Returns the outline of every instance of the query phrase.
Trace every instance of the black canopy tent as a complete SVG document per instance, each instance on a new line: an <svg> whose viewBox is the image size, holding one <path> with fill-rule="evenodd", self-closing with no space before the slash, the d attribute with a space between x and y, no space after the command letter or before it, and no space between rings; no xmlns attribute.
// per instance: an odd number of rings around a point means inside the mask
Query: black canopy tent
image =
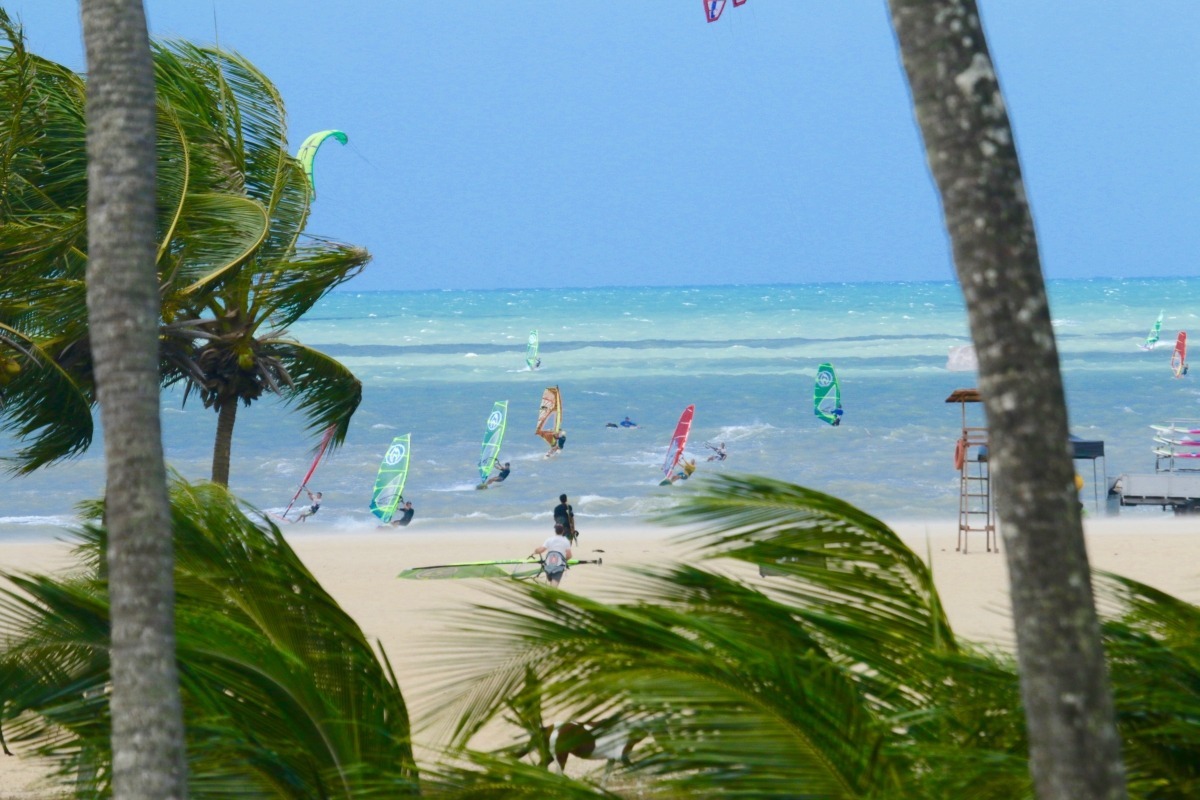
<svg viewBox="0 0 1200 800"><path fill-rule="evenodd" d="M1096 460L1104 458L1104 442L1100 440L1087 440L1071 434L1069 438L1072 450L1072 458L1077 461L1088 460L1092 461L1093 477L1094 502L1097 512L1099 509L1099 501Z"/></svg>

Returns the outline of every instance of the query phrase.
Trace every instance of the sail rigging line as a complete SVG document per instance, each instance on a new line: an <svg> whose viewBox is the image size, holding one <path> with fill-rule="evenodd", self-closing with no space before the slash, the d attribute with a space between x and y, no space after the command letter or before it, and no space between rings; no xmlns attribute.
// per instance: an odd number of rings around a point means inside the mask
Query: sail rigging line
<svg viewBox="0 0 1200 800"><path fill-rule="evenodd" d="M329 426L324 433L321 441L317 448L315 456L298 489L281 516L285 518L290 511L300 494L306 490L308 482L314 474L334 435L338 426L335 424Z"/></svg>

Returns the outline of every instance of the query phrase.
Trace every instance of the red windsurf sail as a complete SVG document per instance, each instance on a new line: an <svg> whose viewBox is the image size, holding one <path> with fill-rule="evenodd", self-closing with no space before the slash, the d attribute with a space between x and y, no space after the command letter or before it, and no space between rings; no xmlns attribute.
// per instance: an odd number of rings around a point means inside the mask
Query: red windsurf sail
<svg viewBox="0 0 1200 800"><path fill-rule="evenodd" d="M325 432L319 445L316 451L315 456L301 483L299 488L293 497L287 508L282 515L285 518L300 494L306 489L308 481L310 480L327 449L329 444L333 437L336 430L336 425L331 425Z"/></svg>
<svg viewBox="0 0 1200 800"><path fill-rule="evenodd" d="M1187 347L1186 336L1186 332L1180 331L1178 335L1171 361L1171 366L1175 377L1178 378L1186 374L1188 369L1186 359Z"/></svg>
<svg viewBox="0 0 1200 800"><path fill-rule="evenodd" d="M684 409L678 422L672 439L667 451L662 470L665 476L669 478L679 461L682 457L690 430L694 413L694 405L690 405Z"/></svg>

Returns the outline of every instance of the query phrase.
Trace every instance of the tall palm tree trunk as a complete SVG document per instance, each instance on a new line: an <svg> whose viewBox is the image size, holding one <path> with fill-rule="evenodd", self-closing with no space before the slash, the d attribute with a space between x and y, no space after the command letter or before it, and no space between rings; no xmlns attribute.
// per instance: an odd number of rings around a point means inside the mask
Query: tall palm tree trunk
<svg viewBox="0 0 1200 800"><path fill-rule="evenodd" d="M211 475L212 482L221 486L227 487L229 482L231 458L232 438L237 412L237 402L236 398L221 406L218 415L218 421L215 439Z"/></svg>
<svg viewBox="0 0 1200 800"><path fill-rule="evenodd" d="M996 476L996 500L1008 562L1022 692L1028 723L1031 770L1038 798L1125 798L1124 774L1096 616L1068 445L1068 428L1062 382L1031 214L1026 200L1015 143L974 0L888 0L932 174L938 186L979 362L980 386L991 431L990 461Z"/></svg>
<svg viewBox="0 0 1200 800"><path fill-rule="evenodd" d="M87 298L98 395L105 435L109 583L111 622L113 792L115 798L183 798L186 794L184 734L175 653L173 606L173 556L168 494L160 430L158 340L160 310L155 265L155 102L154 79L144 12L140 0L83 0L81 7L87 63L88 240Z"/></svg>

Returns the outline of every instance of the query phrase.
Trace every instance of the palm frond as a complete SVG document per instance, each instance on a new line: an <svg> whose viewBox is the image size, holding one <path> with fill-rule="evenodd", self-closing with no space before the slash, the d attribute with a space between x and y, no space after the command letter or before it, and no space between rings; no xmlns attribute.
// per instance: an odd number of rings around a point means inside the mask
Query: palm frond
<svg viewBox="0 0 1200 800"><path fill-rule="evenodd" d="M417 779L406 706L391 671L380 662L362 632L307 571L274 526L257 527L219 487L176 484L172 493L176 562L176 638L188 731L189 772L193 796L258 796L389 797L416 794ZM30 742L38 753L55 761L64 777L79 772L84 757L99 765L92 790L106 792L108 631L107 601L103 581L86 572L70 579L10 575L19 590L0 591L0 629L9 645L0 657L0 676L7 677L5 713L17 718L6 726L17 740ZM90 526L82 532L87 570L100 564L106 536L102 528Z"/></svg>

